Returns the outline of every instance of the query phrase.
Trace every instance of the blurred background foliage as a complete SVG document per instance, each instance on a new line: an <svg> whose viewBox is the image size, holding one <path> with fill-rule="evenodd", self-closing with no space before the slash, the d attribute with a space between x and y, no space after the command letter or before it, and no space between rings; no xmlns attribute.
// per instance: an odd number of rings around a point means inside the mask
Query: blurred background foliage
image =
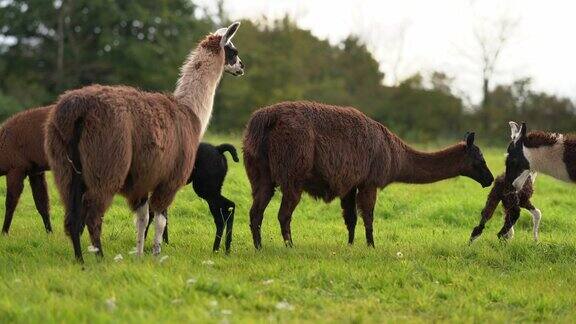
<svg viewBox="0 0 576 324"><path fill-rule="evenodd" d="M391 87L383 84L384 75L373 55L357 37L351 36L338 44L331 44L298 27L288 17L270 22L264 17L257 22L245 21L234 41L247 68L243 78L224 77L217 94L211 131L240 133L252 111L264 106L282 101L303 99L356 107L407 139L415 141L440 141L462 137L467 130L475 130L482 141L503 142L508 139L507 120L527 120L532 128L567 132L576 129L575 106L570 99L532 90L529 77L486 90L484 100L479 105L467 104L453 89L451 77L440 71L416 74ZM100 0L0 0L0 116L2 120L19 110L53 103L63 91L94 83L132 85L144 90L171 92L174 88L180 66L188 53L202 36L228 22L225 12L221 10L216 14L207 14L189 0L150 0L128 1Z"/></svg>

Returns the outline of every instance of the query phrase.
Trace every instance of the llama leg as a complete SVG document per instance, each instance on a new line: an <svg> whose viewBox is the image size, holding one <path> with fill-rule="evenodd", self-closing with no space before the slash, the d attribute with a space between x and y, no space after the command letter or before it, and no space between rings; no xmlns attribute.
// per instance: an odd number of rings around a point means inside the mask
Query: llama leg
<svg viewBox="0 0 576 324"><path fill-rule="evenodd" d="M504 198L503 203L506 212L504 225L498 234L498 238L507 238L511 229L515 224L520 214L520 208L516 202L505 199Z"/></svg>
<svg viewBox="0 0 576 324"><path fill-rule="evenodd" d="M25 173L18 170L13 170L8 173L6 178L7 184L6 205L6 210L2 232L4 234L8 234L9 229L12 221L13 215L23 189L23 182L25 177Z"/></svg>
<svg viewBox="0 0 576 324"><path fill-rule="evenodd" d="M348 230L348 244L352 245L354 241L356 223L357 223L356 198L356 189L351 190L345 197L341 198L341 207L343 211L343 217Z"/></svg>
<svg viewBox="0 0 576 324"><path fill-rule="evenodd" d="M164 231L167 223L167 219L165 215L161 212L160 213L156 212L155 213L155 232L153 248L153 255L159 255L161 251L161 247Z"/></svg>
<svg viewBox="0 0 576 324"><path fill-rule="evenodd" d="M528 196L521 200L520 207L524 208L530 212L532 216L533 226L533 233L534 239L537 243L538 242L539 236L539 228L541 216L541 214L540 210L535 207L531 202Z"/></svg>
<svg viewBox="0 0 576 324"><path fill-rule="evenodd" d="M50 220L49 209L49 197L48 197L46 181L45 177L45 173L39 173L41 174L30 175L29 180L36 208L40 214L42 218L45 228L48 233L52 232L52 228Z"/></svg>
<svg viewBox="0 0 576 324"><path fill-rule="evenodd" d="M210 200L209 203L210 209L213 216L216 227L216 234L214 243L213 247L213 251L219 251L222 235L223 237L224 228L226 228L226 239L225 241L226 253L229 253L232 237L233 223L234 219L235 205L233 202L222 196L220 196L216 199Z"/></svg>
<svg viewBox="0 0 576 324"><path fill-rule="evenodd" d="M253 191L253 202L250 211L250 227L253 239L253 242L256 249L260 249L262 247L261 238L261 226L264 214L266 208L273 196L274 192L272 185L266 184L260 185L256 185L252 184Z"/></svg>
<svg viewBox="0 0 576 324"><path fill-rule="evenodd" d="M172 182L167 184L157 187L150 197L150 208L154 211L155 225L155 233L153 249L153 254L156 255L160 254L161 250L162 238L168 238L164 236L165 229L167 225L167 209L172 202L179 188L179 182Z"/></svg>
<svg viewBox="0 0 576 324"><path fill-rule="evenodd" d="M145 230L144 237L146 240L149 229L149 228L152 224L154 221L154 212L150 210L149 209L149 214L148 223Z"/></svg>
<svg viewBox="0 0 576 324"><path fill-rule="evenodd" d="M484 208L481 213L481 219L479 225L474 228L472 232L470 237L469 244L470 244L480 236L485 228L485 224L491 219L497 207L500 202L501 198L499 190L500 190L498 185L495 185L489 194Z"/></svg>
<svg viewBox="0 0 576 324"><path fill-rule="evenodd" d="M225 244L226 254L230 253L230 245L231 247L233 229L235 209L235 203L226 198L221 195L222 204L224 207L222 210L225 216L227 214L226 221L226 235Z"/></svg>
<svg viewBox="0 0 576 324"><path fill-rule="evenodd" d="M136 228L137 232L136 243L136 256L142 256L143 254L145 237L144 236L146 227L148 223L149 215L149 205L146 199L136 210Z"/></svg>
<svg viewBox="0 0 576 324"><path fill-rule="evenodd" d="M533 231L534 239L537 243L539 239L539 228L541 217L541 212L539 209L535 208L529 211L532 215L533 225Z"/></svg>
<svg viewBox="0 0 576 324"><path fill-rule="evenodd" d="M168 244L169 243L168 232L168 216L167 209L162 212L162 213L165 217L166 223L163 233L163 239L164 243Z"/></svg>
<svg viewBox="0 0 576 324"><path fill-rule="evenodd" d="M112 200L112 195L107 196L95 195L89 193L85 193L83 201L83 211L85 215L85 220L91 240L91 252L95 253L97 257L102 258L103 256L103 251L101 242L102 224L104 213Z"/></svg>
<svg viewBox="0 0 576 324"><path fill-rule="evenodd" d="M216 228L216 232L213 247L213 252L219 251L222 236L223 236L225 221L224 211L222 209L223 206L220 205L220 201L217 199L212 199L208 201L209 206Z"/></svg>
<svg viewBox="0 0 576 324"><path fill-rule="evenodd" d="M364 223L365 228L367 245L373 247L374 247L373 230L373 213L376 200L377 189L374 187L368 187L366 188L361 188L357 195L357 205L361 212Z"/></svg>
<svg viewBox="0 0 576 324"><path fill-rule="evenodd" d="M514 226L513 226L502 236L506 239L509 240L513 238L515 233ZM505 213L503 217L503 219L504 223L505 223L508 217L512 217Z"/></svg>
<svg viewBox="0 0 576 324"><path fill-rule="evenodd" d="M284 242L287 247L293 247L293 243L291 235L291 230L290 225L293 211L299 202L301 197L302 191L301 189L283 188L282 193L282 199L278 215L278 218L280 223L282 236L283 236Z"/></svg>

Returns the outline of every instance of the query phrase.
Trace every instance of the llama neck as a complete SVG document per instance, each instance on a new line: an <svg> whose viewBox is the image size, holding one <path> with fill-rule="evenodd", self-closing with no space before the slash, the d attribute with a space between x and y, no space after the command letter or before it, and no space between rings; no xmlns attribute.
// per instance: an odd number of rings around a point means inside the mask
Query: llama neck
<svg viewBox="0 0 576 324"><path fill-rule="evenodd" d="M405 145L403 157L399 162L402 166L396 178L396 182L411 183L419 183L423 184L436 182L442 180L452 178L460 175L461 165L465 157L465 144L460 143L436 152L422 152Z"/></svg>
<svg viewBox="0 0 576 324"><path fill-rule="evenodd" d="M215 92L221 78L223 70L223 56L207 52L201 48L191 53L181 69L181 75L178 81L174 96L179 103L189 108L198 118L201 124L201 135L203 135L208 126L212 112Z"/></svg>

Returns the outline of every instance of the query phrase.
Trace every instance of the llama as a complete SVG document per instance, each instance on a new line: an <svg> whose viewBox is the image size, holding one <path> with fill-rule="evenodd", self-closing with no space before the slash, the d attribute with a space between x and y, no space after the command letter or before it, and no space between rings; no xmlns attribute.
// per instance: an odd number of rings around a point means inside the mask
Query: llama
<svg viewBox="0 0 576 324"><path fill-rule="evenodd" d="M49 211L49 201L45 176L45 171L49 169L48 161L43 149L44 128L47 117L53 105L27 110L14 115L5 122L0 129L0 175L6 175L7 191L5 204L6 208L2 233L8 235L14 212L24 187L24 180L28 176L36 208L42 218L46 232L52 232Z"/></svg>
<svg viewBox="0 0 576 324"><path fill-rule="evenodd" d="M149 209L155 213L155 230L153 254L158 255L161 250L161 240L166 221L163 213L172 202L178 189L184 185L191 174L197 147L207 127L212 111L215 92L224 71L238 76L243 74L243 65L237 54L237 50L230 41L238 29L239 23L234 23L230 27L221 29L205 38L191 53L182 67L180 77L173 95L144 92L131 87L94 85L67 92L61 96L49 119L47 127L46 149L60 195L65 206L65 228L72 241L76 260L83 262L80 238L84 225L88 227L93 250L99 258L103 256L101 237L102 218L116 193L123 195L136 215L137 238L136 253L139 257L143 254L144 232L148 223Z"/></svg>
<svg viewBox="0 0 576 324"><path fill-rule="evenodd" d="M538 131L527 133L527 125L523 122L521 126L511 120L509 123L511 131L511 141L507 149L506 168L506 181L511 184L518 190L526 180L530 176L531 172L540 172L566 182L576 182L576 137L568 135ZM514 225L516 219L512 219L504 225L503 231L509 229Z"/></svg>
<svg viewBox="0 0 576 324"><path fill-rule="evenodd" d="M576 137L568 135L538 131L531 132L527 134L527 127L525 122L520 127L516 122L509 122L511 129L511 141L507 149L506 170L507 179L513 184L516 189L520 188L532 171L546 174L563 181L570 182L576 182Z"/></svg>
<svg viewBox="0 0 576 324"><path fill-rule="evenodd" d="M480 236L485 228L485 224L491 219L499 203L502 202L505 211L504 218L504 223L515 221L519 216L521 207L527 210L532 214L533 226L533 232L534 240L538 242L539 236L539 226L541 218L541 212L531 203L530 199L533 194L533 186L536 177L536 173L531 174L518 192L510 183L505 182L505 174L503 173L495 179L493 187L489 194L484 208L481 213L481 219L479 225L474 228L471 234L470 240L470 244ZM514 235L514 228L512 225L506 233L503 228L498 234L499 238L511 239Z"/></svg>
<svg viewBox="0 0 576 324"><path fill-rule="evenodd" d="M226 234L225 245L226 253L229 253L232 239L232 233L235 209L235 203L221 195L221 191L228 168L226 158L224 153L229 152L235 162L239 162L238 156L235 147L230 144L223 144L216 146L206 143L201 143L198 148L195 162L192 174L186 183L191 183L197 195L207 202L216 226L216 233L213 248L214 253L219 250L222 236L224 231L224 227L226 227ZM166 224L163 237L164 242L168 244L168 224ZM149 222L145 232L145 237L153 220L154 214L150 213Z"/></svg>
<svg viewBox="0 0 576 324"><path fill-rule="evenodd" d="M285 246L293 246L290 224L292 214L304 191L316 198L328 202L339 196L348 233L348 243L353 244L357 218L356 207L361 211L368 245L374 246L372 223L377 190L393 182L414 183L430 183L462 175L473 179L485 187L492 183L493 177L478 147L474 145L474 133L467 134L465 141L437 152L427 153L414 150L384 126L354 108L333 106L314 102L299 101L279 103L256 111L251 117L244 135L244 163L252 188L253 202L250 212L250 223L254 244L257 249L261 248L261 225L264 211L273 195L275 187L280 187L282 199L278 217Z"/></svg>

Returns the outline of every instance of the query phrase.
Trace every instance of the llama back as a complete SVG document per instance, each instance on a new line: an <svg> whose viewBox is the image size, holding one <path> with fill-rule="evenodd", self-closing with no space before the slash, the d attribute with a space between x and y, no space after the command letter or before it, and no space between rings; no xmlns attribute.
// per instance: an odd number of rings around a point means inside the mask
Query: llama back
<svg viewBox="0 0 576 324"><path fill-rule="evenodd" d="M23 168L32 166L41 170L45 170L49 168L47 157L44 151L43 140L45 136L44 131L45 125L51 110L53 106L47 106L38 108L31 109L18 113L7 120L0 128L0 169L12 165L18 165Z"/></svg>
<svg viewBox="0 0 576 324"><path fill-rule="evenodd" d="M359 111L352 108L332 106L313 102L300 101L280 103L260 110L254 113L247 127L244 140L245 163L250 177L250 169L257 169L252 174L264 175L271 178L271 182L280 186L295 179L305 182L305 190L314 196L328 200L343 195L355 186L368 183L377 185L383 182L385 166L392 164L392 153L386 140L386 128L367 117Z"/></svg>

